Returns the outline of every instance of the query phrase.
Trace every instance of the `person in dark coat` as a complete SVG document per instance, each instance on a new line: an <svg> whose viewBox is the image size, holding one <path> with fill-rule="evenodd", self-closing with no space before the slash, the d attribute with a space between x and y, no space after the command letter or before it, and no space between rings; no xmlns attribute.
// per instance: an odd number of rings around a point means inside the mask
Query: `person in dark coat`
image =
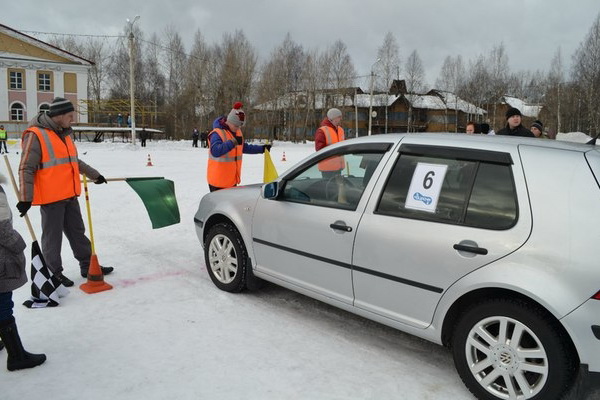
<svg viewBox="0 0 600 400"><path fill-rule="evenodd" d="M522 125L522 116L521 112L517 108L511 107L506 112L507 125L496 133L496 135L521 136L519 137L535 137L533 133Z"/></svg>
<svg viewBox="0 0 600 400"><path fill-rule="evenodd" d="M198 147L199 132L197 128L194 128L192 134L192 147Z"/></svg>
<svg viewBox="0 0 600 400"><path fill-rule="evenodd" d="M146 141L148 137L148 133L145 129L145 127L143 127L140 134L141 146L142 147L146 147Z"/></svg>
<svg viewBox="0 0 600 400"><path fill-rule="evenodd" d="M0 339L0 350L5 347L8 354L7 361L7 369L11 371L32 368L45 362L46 358L45 354L33 354L25 351L21 342L13 313L14 304L12 300L12 292L27 283L26 266L26 260L24 252L26 245L20 234L12 226L12 214L2 184L6 182L4 177L0 174L0 236L3 240L0 240L0 268Z"/></svg>
<svg viewBox="0 0 600 400"><path fill-rule="evenodd" d="M207 148L208 146L208 137L209 131L207 130L205 131L203 131L200 136L201 140L201 147L203 148Z"/></svg>

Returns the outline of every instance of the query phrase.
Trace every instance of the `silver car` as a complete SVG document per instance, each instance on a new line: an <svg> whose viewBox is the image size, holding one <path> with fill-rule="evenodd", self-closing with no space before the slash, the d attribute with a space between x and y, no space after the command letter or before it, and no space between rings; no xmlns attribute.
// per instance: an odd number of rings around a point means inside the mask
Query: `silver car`
<svg viewBox="0 0 600 400"><path fill-rule="evenodd" d="M478 399L558 399L569 392L589 390L587 383L600 381L600 276L595 246L600 242L600 152L592 145L523 138L443 134L401 134L352 139L323 149L294 166L273 183L217 191L203 197L195 217L197 235L204 248L207 270L216 287L234 293L266 280L452 349L457 371L468 388ZM344 165L344 169L331 170L334 165Z"/></svg>

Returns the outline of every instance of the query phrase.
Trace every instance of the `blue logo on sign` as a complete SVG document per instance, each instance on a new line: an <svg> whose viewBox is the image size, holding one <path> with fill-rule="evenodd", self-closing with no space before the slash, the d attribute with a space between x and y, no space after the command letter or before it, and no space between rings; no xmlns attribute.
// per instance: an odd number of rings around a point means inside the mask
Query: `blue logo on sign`
<svg viewBox="0 0 600 400"><path fill-rule="evenodd" d="M425 196L419 193L420 192L415 192L414 196L413 194L413 199L417 201L420 201L427 205L430 205L432 202L432 198L428 196Z"/></svg>

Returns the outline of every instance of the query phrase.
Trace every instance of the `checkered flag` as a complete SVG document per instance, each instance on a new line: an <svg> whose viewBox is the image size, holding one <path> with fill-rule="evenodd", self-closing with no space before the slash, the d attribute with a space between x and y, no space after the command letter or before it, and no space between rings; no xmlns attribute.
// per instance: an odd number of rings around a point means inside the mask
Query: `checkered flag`
<svg viewBox="0 0 600 400"><path fill-rule="evenodd" d="M36 308L55 307L60 304L59 298L66 296L69 292L47 266L43 258L38 242L34 241L32 244L31 278L32 282L31 291L33 297L22 304L29 308Z"/></svg>

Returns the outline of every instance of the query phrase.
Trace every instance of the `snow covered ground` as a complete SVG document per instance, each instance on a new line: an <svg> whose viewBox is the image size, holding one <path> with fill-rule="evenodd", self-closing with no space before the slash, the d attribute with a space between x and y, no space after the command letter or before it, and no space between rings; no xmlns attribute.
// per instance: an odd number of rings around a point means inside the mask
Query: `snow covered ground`
<svg viewBox="0 0 600 400"><path fill-rule="evenodd" d="M101 265L115 266L115 272L104 279L115 289L92 295L85 294L78 287L84 280L67 244L63 248L65 274L77 283L58 308L29 310L20 304L29 297L29 284L14 292L15 315L24 345L30 352L45 352L49 360L39 368L11 373L5 370L6 351L0 352L0 400L56 399L308 399L437 399L452 400L472 398L455 371L450 353L444 348L364 319L279 287L268 285L260 291L230 294L218 290L207 275L201 247L195 234L193 217L201 197L208 192L205 175L207 149L191 147L191 141L171 142L149 142L146 148L118 142L78 143L81 158L107 177L163 176L174 181L182 223L153 231L142 202L125 182L111 182L106 185L89 185L96 249ZM280 173L312 153L314 145L276 142L272 150L272 157ZM245 155L242 184L262 181L262 155ZM29 213L39 239L41 233L39 212L35 207ZM23 218L15 216L15 228L30 242ZM14 145L9 156L15 172L19 161ZM11 186L5 187L10 203L17 201ZM146 166L149 153L154 167ZM0 171L6 175L6 167L2 161Z"/></svg>

